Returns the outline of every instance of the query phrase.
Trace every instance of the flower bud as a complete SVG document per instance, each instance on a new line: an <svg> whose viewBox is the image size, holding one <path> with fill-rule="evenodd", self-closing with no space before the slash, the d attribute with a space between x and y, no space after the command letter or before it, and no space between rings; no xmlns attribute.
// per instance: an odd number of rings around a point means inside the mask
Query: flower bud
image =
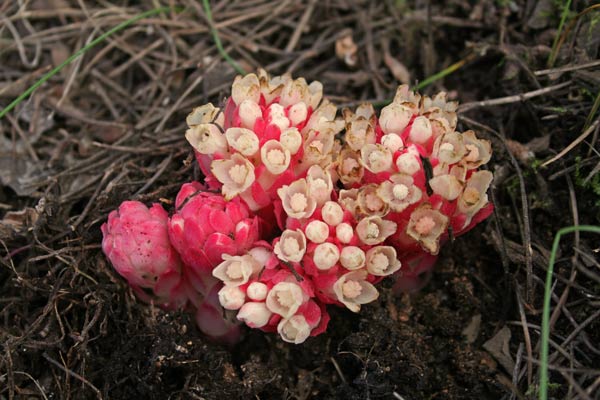
<svg viewBox="0 0 600 400"><path fill-rule="evenodd" d="M312 165L307 172L307 182L311 196L314 198L318 205L322 205L331 198L331 193L333 190L333 184L329 172L324 170L320 165Z"/></svg>
<svg viewBox="0 0 600 400"><path fill-rule="evenodd" d="M362 268L365 264L366 260L366 256L364 251L358 247L354 246L347 246L343 247L340 255L340 262L345 269L352 270L356 270Z"/></svg>
<svg viewBox="0 0 600 400"><path fill-rule="evenodd" d="M316 266L320 270L328 270L334 266L337 262L339 260L340 254L338 247L332 243L326 242L320 244L316 247L314 251L313 260Z"/></svg>
<svg viewBox="0 0 600 400"><path fill-rule="evenodd" d="M301 123L305 121L308 115L308 110L306 104L303 102L299 102L290 107L288 113L288 117L292 126L296 126Z"/></svg>
<svg viewBox="0 0 600 400"><path fill-rule="evenodd" d="M218 293L219 302L225 309L230 310L238 310L244 304L245 300L245 295L243 291L239 287L235 286L224 286Z"/></svg>
<svg viewBox="0 0 600 400"><path fill-rule="evenodd" d="M391 133L395 133L400 134L406 127L410 121L413 113L411 109L403 105L393 102L381 110L380 118L379 120L382 131L386 134Z"/></svg>
<svg viewBox="0 0 600 400"><path fill-rule="evenodd" d="M252 282L247 288L246 295L252 300L257 301L261 301L265 299L267 295L268 289L267 285L261 282Z"/></svg>
<svg viewBox="0 0 600 400"><path fill-rule="evenodd" d="M413 142L413 143L422 144L426 143L432 136L432 129L431 124L428 118L423 116L420 116L415 118L411 127L409 135L409 140Z"/></svg>
<svg viewBox="0 0 600 400"><path fill-rule="evenodd" d="M260 328L266 325L271 317L272 313L263 302L248 302L243 305L240 309L237 315L237 319L245 322L249 327L254 328Z"/></svg>
<svg viewBox="0 0 600 400"><path fill-rule="evenodd" d="M242 128L253 129L256 121L258 118L262 117L262 111L260 107L257 103L247 99L243 101L239 106L238 112L240 119Z"/></svg>
<svg viewBox="0 0 600 400"><path fill-rule="evenodd" d="M384 135L381 139L381 144L388 149L393 153L394 153L399 150L401 150L404 146L404 144L402 140L398 134L394 133Z"/></svg>
<svg viewBox="0 0 600 400"><path fill-rule="evenodd" d="M412 176L421 169L421 164L415 155L409 152L408 152L399 156L396 161L396 165L399 172L408 175Z"/></svg>
<svg viewBox="0 0 600 400"><path fill-rule="evenodd" d="M283 147L287 149L290 153L292 155L296 154L302 144L302 137L300 133L296 127L292 127L286 129L282 131L280 137L280 141Z"/></svg>
<svg viewBox="0 0 600 400"><path fill-rule="evenodd" d="M343 222L336 226L336 236L338 240L342 243L349 243L352 239L354 235L354 231L351 225L347 223Z"/></svg>
<svg viewBox="0 0 600 400"><path fill-rule="evenodd" d="M340 205L333 201L328 201L323 205L322 212L322 217L325 222L331 226L335 226L342 222L344 214L342 209Z"/></svg>
<svg viewBox="0 0 600 400"><path fill-rule="evenodd" d="M280 130L284 130L290 126L290 121L285 115L284 108L281 104L273 103L268 107L267 112L267 122L268 124L277 126Z"/></svg>
<svg viewBox="0 0 600 400"><path fill-rule="evenodd" d="M237 75L232 86L232 92L231 96L236 105L240 105L244 100L249 100L255 103L258 103L260 98L260 86L258 78L255 74L249 74L242 77Z"/></svg>
<svg viewBox="0 0 600 400"><path fill-rule="evenodd" d="M208 103L204 105L199 107L195 107L191 113L186 117L186 123L190 128L202 124L208 124L213 122L219 116L220 112L219 108L214 107L212 103Z"/></svg>
<svg viewBox="0 0 600 400"><path fill-rule="evenodd" d="M439 195L445 199L451 201L455 200L461 193L463 189L463 185L455 176L446 174L433 177L429 180L429 184L434 193Z"/></svg>
<svg viewBox="0 0 600 400"><path fill-rule="evenodd" d="M315 243L323 243L329 236L329 228L327 224L322 221L318 220L312 220L305 228L305 233L307 238L311 241Z"/></svg>

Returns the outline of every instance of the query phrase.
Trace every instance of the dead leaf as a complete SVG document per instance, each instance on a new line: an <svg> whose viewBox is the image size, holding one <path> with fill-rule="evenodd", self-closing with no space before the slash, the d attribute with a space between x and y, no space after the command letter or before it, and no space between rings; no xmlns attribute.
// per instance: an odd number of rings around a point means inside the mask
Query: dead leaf
<svg viewBox="0 0 600 400"><path fill-rule="evenodd" d="M389 47L389 42L386 40L382 40L382 47L384 55L384 62L396 80L403 84L409 84L410 82L411 76L409 71L405 65L391 55Z"/></svg>
<svg viewBox="0 0 600 400"><path fill-rule="evenodd" d="M352 67L356 66L358 59L357 55L358 47L355 43L352 36L352 31L349 29L343 31L339 34L335 44L335 51L337 58L343 61L347 66Z"/></svg>
<svg viewBox="0 0 600 400"><path fill-rule="evenodd" d="M498 333L483 345L484 349L490 353L504 368L509 373L513 372L515 363L510 353L509 344L511 337L511 332L508 327L504 326Z"/></svg>
<svg viewBox="0 0 600 400"><path fill-rule="evenodd" d="M18 211L10 211L6 213L4 217L0 222L0 238L4 240L9 239L17 235L23 234L34 227L38 220L40 215L36 209L27 206L25 209Z"/></svg>
<svg viewBox="0 0 600 400"><path fill-rule="evenodd" d="M475 342L479 334L481 323L482 318L480 314L476 314L478 315L473 316L469 324L464 328L462 332L463 336L465 336L467 343L471 344Z"/></svg>

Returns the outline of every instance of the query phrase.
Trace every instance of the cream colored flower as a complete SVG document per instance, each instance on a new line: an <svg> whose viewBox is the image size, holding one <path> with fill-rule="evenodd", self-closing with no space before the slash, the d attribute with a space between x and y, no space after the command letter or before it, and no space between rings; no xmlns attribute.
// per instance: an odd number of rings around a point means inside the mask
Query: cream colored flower
<svg viewBox="0 0 600 400"><path fill-rule="evenodd" d="M364 251L360 248L356 246L344 246L340 254L340 262L343 267L349 270L356 270L361 268L365 266L366 260L366 255Z"/></svg>
<svg viewBox="0 0 600 400"><path fill-rule="evenodd" d="M364 168L360 161L359 153L345 147L340 153L337 159L337 172L343 184L348 186L361 181L364 174Z"/></svg>
<svg viewBox="0 0 600 400"><path fill-rule="evenodd" d="M401 134L408 125L412 117L413 111L409 107L393 102L381 110L379 121L382 130L385 134L394 133Z"/></svg>
<svg viewBox="0 0 600 400"><path fill-rule="evenodd" d="M240 105L244 100L249 100L255 103L258 103L260 98L260 85L258 77L254 74L249 74L242 77L237 75L232 86L232 92L231 96L236 105Z"/></svg>
<svg viewBox="0 0 600 400"><path fill-rule="evenodd" d="M313 165L308 170L306 178L310 193L316 201L318 206L323 205L325 202L330 200L333 189L331 174L318 165Z"/></svg>
<svg viewBox="0 0 600 400"><path fill-rule="evenodd" d="M451 132L437 137L433 147L432 156L438 159L441 163L448 164L454 164L460 161L464 157L466 150L463 140L463 135L457 132Z"/></svg>
<svg viewBox="0 0 600 400"><path fill-rule="evenodd" d="M249 327L254 328L260 328L266 325L271 317L273 313L269 310L264 302L246 302L240 309L237 315L237 319L246 323Z"/></svg>
<svg viewBox="0 0 600 400"><path fill-rule="evenodd" d="M422 192L414 183L412 176L403 174L396 174L391 176L389 180L382 182L377 191L380 198L388 204L391 210L397 212L401 212L411 205L419 201L422 197Z"/></svg>
<svg viewBox="0 0 600 400"><path fill-rule="evenodd" d="M233 256L225 254L223 256L224 261L217 266L212 272L212 275L223 282L227 286L241 286L248 282L251 277L256 274L262 269L258 262L250 255L238 256Z"/></svg>
<svg viewBox="0 0 600 400"><path fill-rule="evenodd" d="M306 251L306 238L304 234L301 230L295 230L285 229L282 234L279 241L274 245L274 252L280 260L290 262L300 262Z"/></svg>
<svg viewBox="0 0 600 400"><path fill-rule="evenodd" d="M289 217L300 219L305 218L309 218L313 213L316 208L317 204L314 198L310 194L306 180L303 178L298 180L297 180L290 185L285 185L277 190L277 192L282 202L284 209Z"/></svg>
<svg viewBox="0 0 600 400"><path fill-rule="evenodd" d="M391 246L377 246L368 250L366 254L366 268L369 273L376 276L387 276L392 274L399 270L401 266L400 262L397 258L397 254L395 248Z"/></svg>
<svg viewBox="0 0 600 400"><path fill-rule="evenodd" d="M293 155L297 153L299 149L302 144L302 137L298 129L294 127L289 127L291 128L284 129L281 133L280 137L280 141L284 148L285 148Z"/></svg>
<svg viewBox="0 0 600 400"><path fill-rule="evenodd" d="M200 153L210 155L217 153L225 154L228 151L226 138L216 125L208 123L204 123L202 124L194 125L186 131L185 137L193 148Z"/></svg>
<svg viewBox="0 0 600 400"><path fill-rule="evenodd" d="M345 305L349 309L354 312L359 312L362 304L367 304L377 299L379 294L376 288L370 283L365 280L368 272L362 269L360 270L352 271L345 274L340 277L333 286L334 292L338 301Z"/></svg>
<svg viewBox="0 0 600 400"><path fill-rule="evenodd" d="M357 201L361 214L369 216L373 216L375 215L383 217L389 212L389 206L387 201L380 196L379 191L379 185L375 184L368 184L363 186L359 189Z"/></svg>
<svg viewBox="0 0 600 400"><path fill-rule="evenodd" d="M288 318L292 316L304 302L304 294L302 289L298 284L291 282L281 282L273 286L269 292L266 299L266 307L272 312L280 315L284 318Z"/></svg>
<svg viewBox="0 0 600 400"><path fill-rule="evenodd" d="M313 261L318 270L328 270L334 266L338 262L340 255L339 249L334 243L325 242L320 244L315 248L313 256Z"/></svg>
<svg viewBox="0 0 600 400"><path fill-rule="evenodd" d="M445 199L451 201L455 200L461 193L463 189L464 184L457 179L454 175L445 174L443 175L439 175L434 177L429 180L429 184L434 193L439 195Z"/></svg>
<svg viewBox="0 0 600 400"><path fill-rule="evenodd" d="M392 221L385 220L378 216L370 216L363 219L357 224L356 231L359 238L364 244L371 245L375 245L383 242L390 236L396 232L397 224Z"/></svg>
<svg viewBox="0 0 600 400"><path fill-rule="evenodd" d="M414 143L423 144L427 142L431 138L433 133L432 128L430 121L426 117L422 116L417 116L413 121L409 134L409 139Z"/></svg>
<svg viewBox="0 0 600 400"><path fill-rule="evenodd" d="M463 213L470 217L474 216L482 208L488 203L488 198L487 191L493 179L491 171L481 170L473 173L467 181L463 192L458 199L458 212Z"/></svg>
<svg viewBox="0 0 600 400"><path fill-rule="evenodd" d="M305 228L305 232L306 236L311 242L316 243L323 243L329 236L329 226L325 222L318 220L312 220Z"/></svg>
<svg viewBox="0 0 600 400"><path fill-rule="evenodd" d="M473 131L468 131L463 133L463 140L466 149L466 153L461 162L469 169L475 169L487 163L491 158L492 151L490 142L482 139L478 139Z"/></svg>
<svg viewBox="0 0 600 400"><path fill-rule="evenodd" d="M406 233L415 240L427 251L433 255L437 255L439 251L440 247L439 241L442 234L446 231L449 221L448 217L439 211L432 208L429 203L424 203L412 212L407 229Z"/></svg>
<svg viewBox="0 0 600 400"><path fill-rule="evenodd" d="M243 192L250 187L255 180L254 167L251 162L239 154L234 154L228 159L213 160L211 164L211 170L214 176L223 184L222 191L224 197L228 200Z"/></svg>
<svg viewBox="0 0 600 400"><path fill-rule="evenodd" d="M219 302L225 309L230 310L237 310L242 307L245 302L245 295L243 291L239 287L235 286L224 286L218 293Z"/></svg>
<svg viewBox="0 0 600 400"><path fill-rule="evenodd" d="M392 154L389 149L380 144L366 144L361 151L361 163L366 169L373 173L385 172L390 170L393 163Z"/></svg>
<svg viewBox="0 0 600 400"><path fill-rule="evenodd" d="M290 164L291 159L291 155L288 149L286 149L278 140L270 140L263 144L261 151L261 159L266 168L271 174L276 175L281 174L287 170Z"/></svg>
<svg viewBox="0 0 600 400"><path fill-rule="evenodd" d="M311 328L303 315L295 315L290 318L281 320L277 326L277 330L283 340L290 343L298 344L302 343L310 336Z"/></svg>
<svg viewBox="0 0 600 400"><path fill-rule="evenodd" d="M186 117L186 122L189 127L193 127L197 125L213 123L214 122L222 126L223 122L218 119L223 119L222 113L220 113L220 108L214 107L212 103L208 103L202 106L194 108L192 112Z"/></svg>
<svg viewBox="0 0 600 400"><path fill-rule="evenodd" d="M259 148L259 140L255 133L252 130L244 128L230 128L225 132L225 136L230 147L246 157L252 156L258 152Z"/></svg>

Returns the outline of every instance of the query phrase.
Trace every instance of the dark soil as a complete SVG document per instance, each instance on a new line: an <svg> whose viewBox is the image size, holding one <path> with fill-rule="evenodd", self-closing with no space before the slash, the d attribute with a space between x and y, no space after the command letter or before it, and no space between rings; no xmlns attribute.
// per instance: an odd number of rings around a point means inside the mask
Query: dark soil
<svg viewBox="0 0 600 400"><path fill-rule="evenodd" d="M295 75L322 81L331 100L344 107L365 99L383 104L393 96L402 74L390 67L392 58L406 67L413 85L460 61L459 68L421 90L428 95L444 90L461 103L459 126L491 140L495 152L490 167L496 174L491 197L497 208L492 218L445 248L429 283L420 293L395 297L387 280L379 302L366 306L359 315L335 308L327 332L300 345L289 345L266 333L246 330L242 342L229 349L203 339L188 314L168 313L137 301L100 251L100 225L122 200L159 201L168 209L181 183L201 178L183 134L186 116L193 106L224 100L235 72L217 52L200 2L182 0L185 11L145 19L116 34L58 73L0 122L0 399L235 399L521 399L537 397L540 326L544 283L553 236L562 227L577 224L600 224L600 162L598 105L600 88L600 15L592 2L573 0L564 29L569 27L551 72L545 71L560 20L561 2L521 0L382 1L337 0L316 2L222 1L212 4L213 19L226 49L247 71L262 67L274 75L290 71ZM138 13L167 2L36 0L0 4L0 106L4 107L47 71L103 32ZM598 236L583 233L564 237L555 270L550 359L550 395L554 398L600 399L600 273ZM335 41L349 29L359 49L354 69L335 56ZM541 165L584 134L583 140L548 166Z"/></svg>

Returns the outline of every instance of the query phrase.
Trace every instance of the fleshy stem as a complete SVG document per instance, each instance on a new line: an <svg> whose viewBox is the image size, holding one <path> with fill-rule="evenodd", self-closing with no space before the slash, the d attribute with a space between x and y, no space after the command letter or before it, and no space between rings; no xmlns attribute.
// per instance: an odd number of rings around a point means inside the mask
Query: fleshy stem
<svg viewBox="0 0 600 400"><path fill-rule="evenodd" d="M36 90L39 87L77 58L82 55L95 46L100 43L113 34L129 26L142 19L169 11L181 12L184 7L160 7L142 13L119 24L101 35L79 50L43 76L13 101L6 107L0 111L0 120L13 109Z"/></svg>
<svg viewBox="0 0 600 400"><path fill-rule="evenodd" d="M212 17L212 13L209 0L203 0L203 5L206 16L208 21L210 25L210 30L217 48L222 57L236 70L239 74L244 75L247 73L237 62L230 57L228 53L224 49L216 28Z"/></svg>
<svg viewBox="0 0 600 400"><path fill-rule="evenodd" d="M540 377L539 400L547 400L548 393L548 364L549 342L549 330L550 310L551 292L553 271L559 244L562 235L579 231L596 233L600 234L600 226L580 225L567 227L560 229L555 236L550 256L545 285L543 310L542 321L541 344L540 367Z"/></svg>

